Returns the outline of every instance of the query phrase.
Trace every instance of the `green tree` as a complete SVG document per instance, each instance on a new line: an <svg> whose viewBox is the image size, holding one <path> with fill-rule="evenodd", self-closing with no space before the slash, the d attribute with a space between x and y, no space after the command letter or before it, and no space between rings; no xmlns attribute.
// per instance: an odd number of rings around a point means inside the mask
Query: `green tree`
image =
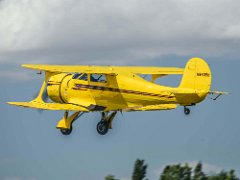
<svg viewBox="0 0 240 180"><path fill-rule="evenodd" d="M207 180L206 176L205 175L202 170L202 165L200 161L196 166L194 170L193 180Z"/></svg>
<svg viewBox="0 0 240 180"><path fill-rule="evenodd" d="M144 164L144 160L137 159L135 162L134 168L132 176L132 180L143 180L146 174L147 166L147 164Z"/></svg>
<svg viewBox="0 0 240 180"><path fill-rule="evenodd" d="M191 180L191 172L192 168L188 166L187 162L183 168L182 173L182 179L185 180Z"/></svg>
<svg viewBox="0 0 240 180"><path fill-rule="evenodd" d="M202 165L200 161L195 167L193 171L192 172L192 168L187 165L189 164L185 164L183 167L181 164L173 165L167 165L164 169L161 175L159 180L240 180L235 174L235 172L234 170L228 171L230 172L222 171L220 173L207 176L204 173L202 169Z"/></svg>
<svg viewBox="0 0 240 180"><path fill-rule="evenodd" d="M228 172L222 171L219 173L214 175L208 176L208 179L206 180L239 180L238 176L237 178L234 171L235 170L232 170Z"/></svg>
<svg viewBox="0 0 240 180"><path fill-rule="evenodd" d="M186 165L182 166L179 164L177 165L166 166L163 171L163 172L160 177L160 180L191 180L191 168L187 165L189 164L184 164Z"/></svg>
<svg viewBox="0 0 240 180"><path fill-rule="evenodd" d="M116 179L115 178L113 175L107 175L105 178L105 180L118 180Z"/></svg>
<svg viewBox="0 0 240 180"><path fill-rule="evenodd" d="M227 172L223 171L222 171L219 173L214 175L208 176L207 180L227 180Z"/></svg>
<svg viewBox="0 0 240 180"><path fill-rule="evenodd" d="M226 180L239 180L239 178L237 178L236 174L235 176L235 171L234 170L230 170L228 174L228 179Z"/></svg>

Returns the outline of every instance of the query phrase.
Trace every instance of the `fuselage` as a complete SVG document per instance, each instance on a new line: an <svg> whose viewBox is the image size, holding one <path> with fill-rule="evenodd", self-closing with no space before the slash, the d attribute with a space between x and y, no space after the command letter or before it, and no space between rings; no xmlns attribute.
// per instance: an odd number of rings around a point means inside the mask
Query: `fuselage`
<svg viewBox="0 0 240 180"><path fill-rule="evenodd" d="M48 95L54 102L61 103L67 103L88 106L91 104L97 104L98 106L109 107L109 106L113 109L121 109L129 107L142 106L161 104L170 104L191 105L202 101L205 97L207 93L198 93L194 90L188 89L181 89L173 87L163 86L150 82L135 74L130 73L128 74L108 75L100 74L80 74L82 73L70 74L63 73L52 76L49 80L47 86Z"/></svg>
<svg viewBox="0 0 240 180"><path fill-rule="evenodd" d="M53 76L49 79L47 89L49 97L55 102L63 103L82 104L97 104L106 107L110 105L115 107L118 109L134 106L142 106L158 104L176 104L177 102L175 95L171 93L175 88L168 87L155 84L146 80L135 74L123 74L114 75L80 74L68 74L62 73Z"/></svg>

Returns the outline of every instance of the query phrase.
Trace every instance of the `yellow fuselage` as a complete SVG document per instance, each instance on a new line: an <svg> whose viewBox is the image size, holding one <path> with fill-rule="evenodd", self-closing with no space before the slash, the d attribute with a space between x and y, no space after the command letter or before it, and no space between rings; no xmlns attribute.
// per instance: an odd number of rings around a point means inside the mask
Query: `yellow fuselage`
<svg viewBox="0 0 240 180"><path fill-rule="evenodd" d="M135 74L130 74L106 75L106 82L92 82L90 78L91 75L89 73L86 80L73 79L74 75L70 74L62 73L53 76L49 79L47 89L49 97L55 102L62 103L79 104L83 105L96 104L100 106L109 107L113 110L123 109L128 107L143 106L161 104L172 104L191 105L201 101L206 97L206 93L200 93L192 92L192 96L189 96L189 90L186 90L177 88L162 86L148 81ZM177 92L177 96L173 93L171 92ZM185 95L185 91L187 91L188 95Z"/></svg>

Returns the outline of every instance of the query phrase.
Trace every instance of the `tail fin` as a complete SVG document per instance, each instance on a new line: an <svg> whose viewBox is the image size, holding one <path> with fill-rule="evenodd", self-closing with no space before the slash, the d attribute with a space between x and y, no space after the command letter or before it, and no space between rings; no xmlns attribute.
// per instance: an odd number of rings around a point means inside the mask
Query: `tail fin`
<svg viewBox="0 0 240 180"><path fill-rule="evenodd" d="M204 93L204 94L209 92L211 84L211 73L210 69L208 65L203 59L199 58L191 58L186 65L184 72L179 88L193 89L197 93Z"/></svg>

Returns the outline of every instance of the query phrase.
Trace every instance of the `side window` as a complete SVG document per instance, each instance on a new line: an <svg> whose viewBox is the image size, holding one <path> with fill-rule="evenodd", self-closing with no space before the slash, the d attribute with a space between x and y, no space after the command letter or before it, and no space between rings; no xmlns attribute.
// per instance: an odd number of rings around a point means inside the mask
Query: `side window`
<svg viewBox="0 0 240 180"><path fill-rule="evenodd" d="M83 80L87 81L87 74L79 73L75 73L74 75L73 73L72 79L76 79Z"/></svg>
<svg viewBox="0 0 240 180"><path fill-rule="evenodd" d="M73 73L72 79L76 79L81 75L83 74L79 73L75 73L74 75Z"/></svg>
<svg viewBox="0 0 240 180"><path fill-rule="evenodd" d="M90 77L90 81L93 82L99 82L106 83L107 81L106 80L106 76L101 74L91 74Z"/></svg>
<svg viewBox="0 0 240 180"><path fill-rule="evenodd" d="M87 80L87 74L83 74L77 79L82 80L88 81Z"/></svg>

